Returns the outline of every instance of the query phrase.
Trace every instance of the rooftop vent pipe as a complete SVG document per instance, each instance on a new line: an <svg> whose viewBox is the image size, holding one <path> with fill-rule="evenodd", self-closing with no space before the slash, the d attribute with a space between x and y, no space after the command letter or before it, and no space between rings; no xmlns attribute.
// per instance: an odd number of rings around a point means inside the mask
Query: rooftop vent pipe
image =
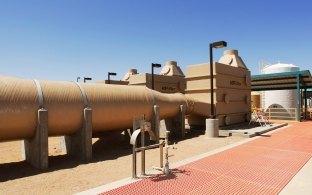
<svg viewBox="0 0 312 195"><path fill-rule="evenodd" d="M185 76L182 71L180 67L178 66L176 61L167 61L163 69L161 70L160 75L172 76L176 76L185 77Z"/></svg>
<svg viewBox="0 0 312 195"><path fill-rule="evenodd" d="M125 75L122 80L124 81L128 81L129 80L131 75L133 75L138 74L138 73L137 69L129 69L129 70Z"/></svg>
<svg viewBox="0 0 312 195"><path fill-rule="evenodd" d="M224 55L220 58L219 63L220 63L228 65L245 69L247 69L246 65L245 64L241 58L238 54L238 50L226 50L225 52L224 50Z"/></svg>

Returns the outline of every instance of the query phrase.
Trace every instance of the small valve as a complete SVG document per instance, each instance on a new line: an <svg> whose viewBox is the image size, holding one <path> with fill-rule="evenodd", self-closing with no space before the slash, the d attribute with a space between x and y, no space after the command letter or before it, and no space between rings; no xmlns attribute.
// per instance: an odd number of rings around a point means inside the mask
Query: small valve
<svg viewBox="0 0 312 195"><path fill-rule="evenodd" d="M172 149L179 149L176 147L176 143L175 141L171 148Z"/></svg>

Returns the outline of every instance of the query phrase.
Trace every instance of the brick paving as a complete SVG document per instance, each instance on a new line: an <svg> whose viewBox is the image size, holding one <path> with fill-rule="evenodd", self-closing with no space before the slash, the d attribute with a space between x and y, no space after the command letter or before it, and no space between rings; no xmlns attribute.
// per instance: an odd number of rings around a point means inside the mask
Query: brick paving
<svg viewBox="0 0 312 195"><path fill-rule="evenodd" d="M205 194L278 194L298 172L312 156L312 120L307 122L295 123L284 129L273 133L269 135L264 135L259 138L252 141L227 150L201 159L172 170L172 172L169 176L157 175L102 193L103 194Z"/></svg>

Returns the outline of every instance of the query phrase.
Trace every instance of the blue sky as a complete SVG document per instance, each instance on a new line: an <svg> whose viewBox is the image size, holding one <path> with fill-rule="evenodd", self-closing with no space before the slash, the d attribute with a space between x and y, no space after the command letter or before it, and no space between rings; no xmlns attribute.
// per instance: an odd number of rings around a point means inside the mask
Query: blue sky
<svg viewBox="0 0 312 195"><path fill-rule="evenodd" d="M312 0L263 0L259 1L245 0L191 0L73 0L20 0L0 0L0 59L1 75L51 80L75 80L77 76L84 76L91 77L95 80L102 80L107 78L107 72L117 72L116 79L120 80L129 68L136 68L140 72L150 72L150 63L163 63L168 60L176 60L186 74L186 67L191 64L209 62L209 42L224 40L228 42L228 49L238 49L240 55L253 74L259 74L258 65L259 60L265 60L273 64L279 62L297 64L302 70L307 69L311 70L312 64L310 57L312 52ZM224 49L214 50L214 59L218 60Z"/></svg>

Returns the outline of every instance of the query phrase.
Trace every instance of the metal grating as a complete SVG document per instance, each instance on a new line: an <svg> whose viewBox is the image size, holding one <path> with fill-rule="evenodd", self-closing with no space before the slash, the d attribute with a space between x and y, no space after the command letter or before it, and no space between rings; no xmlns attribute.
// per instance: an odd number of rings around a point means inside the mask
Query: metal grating
<svg viewBox="0 0 312 195"><path fill-rule="evenodd" d="M138 181L134 183L114 189L102 194L278 194L285 186L297 173L312 156L312 132L310 129L312 122L303 122L274 133L267 137L263 137L220 153L210 156L175 169L171 175L167 177L160 175Z"/></svg>

